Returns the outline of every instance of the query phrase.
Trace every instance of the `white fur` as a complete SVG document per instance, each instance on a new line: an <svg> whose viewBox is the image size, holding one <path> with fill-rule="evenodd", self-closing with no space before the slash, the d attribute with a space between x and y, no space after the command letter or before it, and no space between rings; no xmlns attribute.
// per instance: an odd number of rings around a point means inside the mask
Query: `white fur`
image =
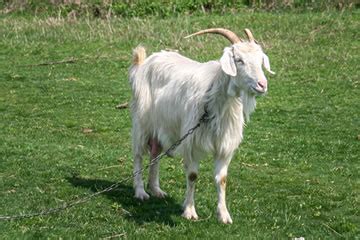
<svg viewBox="0 0 360 240"><path fill-rule="evenodd" d="M253 42L241 42L224 49L224 54L219 61L212 61L204 63L199 63L174 52L164 51L152 54L140 65L135 64L129 69L130 81L133 93L132 112L132 130L134 161L134 173L142 168L142 156L148 152L148 139L157 139L164 149L168 148L191 128L196 125L203 114L205 105L207 105L210 116L215 118L210 122L203 124L177 148L176 153L183 157L187 176L187 189L183 216L188 219L198 219L194 203L194 195L195 183L189 176L198 173L199 160L203 158L209 153L213 154L215 161L215 180L218 191L218 219L224 223L233 223L225 203L225 188L224 179L226 179L228 166L235 151L241 142L243 135L244 118L248 119L256 104L255 97L259 93L254 90L259 80L266 81L262 68L264 61L270 71L269 59L265 58L260 46ZM135 197L143 200L150 197L145 191L141 173L134 176ZM150 179L149 184L152 189L156 188L158 195L166 194L160 189L158 175L158 167L154 167L150 172ZM241 58L244 64L233 60Z"/></svg>

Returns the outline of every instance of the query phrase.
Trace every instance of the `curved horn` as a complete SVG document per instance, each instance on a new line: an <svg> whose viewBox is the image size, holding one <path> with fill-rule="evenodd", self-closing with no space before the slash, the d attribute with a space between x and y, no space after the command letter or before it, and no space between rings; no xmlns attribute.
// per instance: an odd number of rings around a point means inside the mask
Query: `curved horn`
<svg viewBox="0 0 360 240"><path fill-rule="evenodd" d="M208 29L202 30L187 36L184 38L188 38L193 36L200 35L208 33L218 34L223 36L225 37L233 44L244 41L240 38L233 32L229 30L222 28L212 28Z"/></svg>
<svg viewBox="0 0 360 240"><path fill-rule="evenodd" d="M254 42L255 40L253 35L249 29L245 28L244 30L250 42Z"/></svg>

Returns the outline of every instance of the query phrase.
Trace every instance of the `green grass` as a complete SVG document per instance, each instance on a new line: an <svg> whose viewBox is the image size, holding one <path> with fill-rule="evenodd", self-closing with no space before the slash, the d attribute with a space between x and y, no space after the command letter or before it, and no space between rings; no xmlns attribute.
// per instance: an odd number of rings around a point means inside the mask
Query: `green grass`
<svg viewBox="0 0 360 240"><path fill-rule="evenodd" d="M0 223L0 239L31 238L100 238L118 234L126 238L227 239L288 239L302 236L308 239L355 239L360 237L359 196L360 122L359 43L360 15L358 10L352 12L300 13L245 13L227 16L214 15L163 19L147 19L83 20L73 23L53 18L24 18L17 16L0 16L0 216L39 211L94 192L131 175L132 159L130 134L131 120L128 110L116 110L114 106L131 98L127 75L132 48L141 43L151 52L167 48L177 49L186 56L202 61L219 58L227 41L215 36L199 37L188 40L182 39L186 34L206 27L223 26L240 33L245 26L251 28L255 36L264 46L276 75L269 77L269 94L258 99L258 106L245 130L245 138L230 166L227 201L234 225L220 225L216 219L216 192L213 180L213 164L211 158L202 160L196 194L197 210L202 221L190 222L180 217L185 188L185 180L181 159L163 159L161 178L163 189L170 194L166 200L153 199L144 203L134 200L131 181L123 184L121 188L102 195L85 204L51 216ZM45 66L23 66L66 59L80 59L74 63ZM84 127L93 129L93 133L83 133Z"/></svg>

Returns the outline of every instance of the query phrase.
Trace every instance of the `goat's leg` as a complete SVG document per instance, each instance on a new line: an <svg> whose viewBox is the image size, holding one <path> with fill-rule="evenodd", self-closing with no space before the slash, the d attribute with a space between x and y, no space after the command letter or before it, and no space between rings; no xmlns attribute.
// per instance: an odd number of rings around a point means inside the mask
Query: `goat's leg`
<svg viewBox="0 0 360 240"><path fill-rule="evenodd" d="M143 160L142 155L138 154L136 154L134 158L134 172L133 170L134 176L134 184L135 194L135 198L142 200L146 200L149 199L149 195L145 192L144 187L144 185L142 177L142 162Z"/></svg>
<svg viewBox="0 0 360 240"><path fill-rule="evenodd" d="M218 199L217 212L219 221L226 224L231 224L232 220L230 215L227 209L226 202L226 185L228 166L230 161L222 160L216 160L215 163L215 179L218 195Z"/></svg>
<svg viewBox="0 0 360 240"><path fill-rule="evenodd" d="M159 178L159 160L157 161L152 162L152 160L156 158L161 152L161 146L157 139L151 139L149 140L150 152L150 157L149 178L149 184L148 184L151 195L156 196L154 197L163 198L167 196L166 192L162 191L160 187Z"/></svg>
<svg viewBox="0 0 360 240"><path fill-rule="evenodd" d="M139 122L133 121L132 136L133 151L134 159L133 166L134 182L135 198L142 200L146 200L149 199L149 195L145 192L144 187L144 185L142 175L142 169L143 155L146 150L146 143L145 136L142 131L141 133L138 123Z"/></svg>
<svg viewBox="0 0 360 240"><path fill-rule="evenodd" d="M187 219L198 219L198 216L195 209L194 195L195 189L195 183L198 176L198 168L199 164L198 161L192 161L188 163L185 162L185 166L187 183L186 197L183 205L184 211L182 215L184 217Z"/></svg>

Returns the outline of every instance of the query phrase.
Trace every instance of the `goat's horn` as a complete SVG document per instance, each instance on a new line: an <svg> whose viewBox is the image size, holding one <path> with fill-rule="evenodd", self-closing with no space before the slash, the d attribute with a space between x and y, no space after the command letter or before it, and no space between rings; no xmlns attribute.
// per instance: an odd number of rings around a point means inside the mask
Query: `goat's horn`
<svg viewBox="0 0 360 240"><path fill-rule="evenodd" d="M229 30L222 28L211 28L209 29L201 30L201 31L194 33L185 37L186 38L193 37L191 36L201 35L206 33L210 33L217 34L221 35L225 37L233 44L244 41L240 38L233 32Z"/></svg>
<svg viewBox="0 0 360 240"><path fill-rule="evenodd" d="M255 40L253 35L249 29L245 28L244 30L250 42L254 42Z"/></svg>

